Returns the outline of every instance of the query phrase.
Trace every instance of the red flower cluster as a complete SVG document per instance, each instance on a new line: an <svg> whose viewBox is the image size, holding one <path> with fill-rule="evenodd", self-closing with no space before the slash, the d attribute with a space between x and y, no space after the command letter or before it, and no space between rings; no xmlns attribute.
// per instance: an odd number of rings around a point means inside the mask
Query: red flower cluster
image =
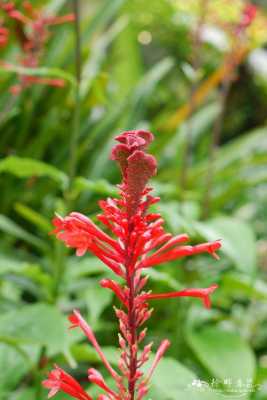
<svg viewBox="0 0 267 400"><path fill-rule="evenodd" d="M243 10L242 13L241 19L237 27L237 34L239 34L245 31L245 29L249 27L253 22L258 12L258 8L256 5L249 3L245 5Z"/></svg>
<svg viewBox="0 0 267 400"><path fill-rule="evenodd" d="M149 132L140 130L126 132L115 138L119 143L113 148L111 158L119 163L122 174L122 183L119 187L120 193L120 199L108 199L99 203L102 211L98 218L112 234L112 237L99 228L89 219L81 214L74 212L64 218L56 216L53 221L57 238L63 241L67 246L75 249L78 256L84 255L88 251L96 256L119 277L123 284L111 279L103 279L100 283L102 287L112 290L122 304L122 308L115 310L119 323L119 342L121 353L118 367L120 371L119 374L111 367L98 344L92 330L76 310L70 318L73 327L78 327L82 330L96 350L109 373L116 383L117 391L115 392L108 387L100 373L93 369L89 370L88 379L99 386L106 394L99 396L99 400L142 400L149 390L149 383L154 370L170 344L168 340L164 340L159 347L152 364L146 375L142 372L141 367L148 361L153 343L146 344L142 351L140 347L146 336L146 329L141 328L151 315L152 311L149 306L150 300L180 297L196 297L202 300L206 307L210 308L210 296L218 285L203 289L186 289L176 292L154 294L144 290L148 279L143 273L147 268L151 268L167 262L191 255L210 253L214 258L218 258L216 252L221 246L220 241L200 244L195 246L182 245L190 239L186 234L173 236L165 231L163 226L164 221L159 213L149 213L149 207L160 200L151 194L151 188L147 186L148 180L156 174L157 164L154 157L146 153L147 146L153 139L153 135ZM67 379L63 372L57 368L43 384L51 390L51 396L59 390L69 394L78 399L88 399L78 384L71 384L71 378Z"/></svg>
<svg viewBox="0 0 267 400"><path fill-rule="evenodd" d="M68 22L72 22L74 19L74 14L69 14L64 16L58 17L53 16L51 17L43 15L40 11L35 9L29 1L24 1L22 5L23 7L23 13L18 9L13 1L7 2L0 1L0 7L5 13L6 17L14 22L15 26L15 34L23 53L22 57L20 59L21 66L27 68L37 68L40 64L40 60L45 46L49 37L49 27L53 25L57 25ZM45 84L57 87L63 87L66 82L62 79L53 79L20 74L20 84L12 86L11 91L14 94L19 94L21 90L33 84ZM8 70L12 66L10 63L2 62L2 65ZM1 29L0 31L0 46L1 44ZM6 39L5 44L8 43Z"/></svg>

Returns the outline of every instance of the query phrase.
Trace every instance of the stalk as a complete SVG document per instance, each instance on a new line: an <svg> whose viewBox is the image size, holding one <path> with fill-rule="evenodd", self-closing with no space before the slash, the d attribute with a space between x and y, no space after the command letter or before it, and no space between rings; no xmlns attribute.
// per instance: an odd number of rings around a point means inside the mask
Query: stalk
<svg viewBox="0 0 267 400"><path fill-rule="evenodd" d="M80 24L81 26L80 9L80 0L73 0L73 10L75 17L74 25L75 31L75 75L76 79L75 92L75 105L73 123L73 128L70 140L70 152L69 175L70 180L69 185L69 190L71 190L77 167L77 143L79 135L80 129L81 104L80 93L81 73L82 69L81 50L81 31Z"/></svg>
<svg viewBox="0 0 267 400"><path fill-rule="evenodd" d="M133 350L136 348L137 340L136 314L134 303L135 296L134 278L135 276L134 269L132 273L132 267L131 254L128 253L128 244L127 246L127 251L128 255L126 265L125 264L126 270L126 277L127 285L129 289L129 302L128 313L129 327L131 339L129 349L129 370L130 374L128 384L128 391L130 396L130 400L134 400L135 396L135 388L136 382L135 378L137 370L137 352ZM131 230L128 237L127 245L131 236Z"/></svg>
<svg viewBox="0 0 267 400"><path fill-rule="evenodd" d="M136 345L136 341L137 336L136 331L136 317L134 303L135 290L134 285L134 281L133 277L131 277L128 282L129 290L129 309L128 313L129 319L129 323L131 339L130 354L130 375L128 385L128 389L130 396L130 400L134 400L135 396L135 386L136 382L135 378L137 370L137 362L136 353L134 349Z"/></svg>
<svg viewBox="0 0 267 400"><path fill-rule="evenodd" d="M80 0L72 0L73 10L75 17L74 23L75 43L75 76L76 80L75 89L75 104L73 120L73 125L70 140L69 174L69 184L67 189L64 194L64 196L66 203L66 207L68 211L72 208L72 198L71 193L74 179L76 174L77 166L77 145L80 129L81 104L80 97L81 69L82 71L81 50L80 7ZM56 266L55 277L54 302L57 299L59 291L60 283L65 271L65 262L66 252L60 248L55 247Z"/></svg>

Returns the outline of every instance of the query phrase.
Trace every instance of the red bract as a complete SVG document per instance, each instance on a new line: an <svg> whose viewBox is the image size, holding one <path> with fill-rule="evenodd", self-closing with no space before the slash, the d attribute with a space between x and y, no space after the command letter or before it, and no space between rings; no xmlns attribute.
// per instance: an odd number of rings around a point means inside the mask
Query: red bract
<svg viewBox="0 0 267 400"><path fill-rule="evenodd" d="M160 200L151 194L151 188L147 186L148 180L156 174L157 164L154 157L146 153L147 146L153 139L153 135L149 132L141 130L125 132L115 138L119 143L113 148L111 158L119 163L122 174L122 182L119 186L120 199L107 199L99 202L102 212L98 218L110 232L110 236L99 228L88 218L79 213L73 212L66 217L56 216L53 221L55 228L53 233L69 247L76 249L76 255L81 256L88 252L98 257L120 279L120 283L112 279L102 279L100 283L102 287L113 291L123 307L114 309L119 322L119 342L121 353L118 366L119 372L115 371L108 362L95 337L90 327L77 310L69 317L73 328L79 327L91 342L116 385L116 392L109 387L100 373L94 369L89 369L89 380L98 385L104 392L98 400L142 400L149 391L149 382L158 363L170 344L168 340L164 340L159 347L151 367L145 375L142 370L142 366L148 361L152 347L152 343L147 343L142 350L141 345L146 336L146 329L141 328L151 315L152 311L149 306L150 301L178 297L196 297L203 301L204 306L209 308L211 304L210 297L218 285L202 289L193 288L175 292L163 293L153 293L144 291L148 278L142 274L148 268L153 268L161 264L188 256L203 253L207 253L218 259L217 251L221 245L220 241L200 244L193 246L183 244L189 241L188 235L184 234L174 236L166 232L163 226L164 221L160 214L149 212L149 207Z"/></svg>
<svg viewBox="0 0 267 400"><path fill-rule="evenodd" d="M22 67L32 69L37 68L40 64L42 54L50 34L49 27L53 25L57 25L68 22L72 22L74 19L74 15L70 14L63 16L47 16L33 7L29 1L24 1L22 5L23 11L20 11L16 6L14 2L10 2L4 3L0 1L0 7L5 13L7 18L13 22L15 26L15 34L22 51L19 61ZM48 85L56 87L64 87L65 83L64 79L54 79L28 75L23 75L23 72L19 77L20 82L12 87L11 88L11 92L15 95L19 94L23 89L34 84L39 84ZM2 66L8 70L15 66L2 61ZM1 44L1 32L0 34L0 46Z"/></svg>

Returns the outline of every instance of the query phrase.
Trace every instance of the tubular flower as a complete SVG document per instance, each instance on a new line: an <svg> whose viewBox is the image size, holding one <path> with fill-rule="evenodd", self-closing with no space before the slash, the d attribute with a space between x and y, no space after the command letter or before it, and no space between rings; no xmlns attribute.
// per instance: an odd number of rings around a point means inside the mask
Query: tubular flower
<svg viewBox="0 0 267 400"><path fill-rule="evenodd" d="M85 392L77 381L63 370L57 366L55 366L55 369L50 372L47 380L43 381L43 386L50 390L48 397L49 398L53 397L59 390L79 400L92 400L92 398Z"/></svg>
<svg viewBox="0 0 267 400"><path fill-rule="evenodd" d="M69 318L73 328L80 328L94 347L108 372L115 382L117 390L113 391L105 382L101 374L94 369L89 369L89 380L99 386L105 392L99 396L99 400L141 400L147 395L151 378L154 371L170 344L167 339L162 342L157 351L151 367L145 375L142 370L142 366L149 360L153 343L148 343L142 348L142 343L146 336L146 328L142 327L152 314L149 304L152 300L181 297L195 297L200 299L208 309L211 304L210 297L217 287L215 284L207 288L201 289L197 288L185 289L181 291L165 293L153 293L145 291L148 278L142 274L147 269L184 257L206 252L218 260L217 250L222 246L219 240L209 243L205 243L192 246L185 244L189 239L188 235L184 234L174 236L164 230L164 221L160 214L149 212L149 207L158 202L159 198L153 196L148 185L148 180L156 174L157 166L156 159L145 151L153 138L152 133L143 130L126 132L116 137L118 144L114 146L111 156L119 165L122 175L122 183L118 186L120 194L118 199L109 198L99 202L102 213L97 217L111 234L106 233L95 225L90 219L74 211L65 217L56 216L53 221L55 227L53 234L67 246L75 249L78 256L82 256L87 252L94 254L116 275L120 278L120 283L113 279L102 279L99 285L112 291L121 303L121 308L115 308L115 313L119 321L119 344L121 352L117 372L111 367L99 345L90 327L76 309Z"/></svg>
<svg viewBox="0 0 267 400"><path fill-rule="evenodd" d="M6 15L6 18L12 21L15 25L15 31L17 39L22 51L22 55L19 60L20 65L25 68L33 69L39 67L44 48L50 36L49 27L52 26L74 21L74 15L70 14L63 16L46 16L39 11L35 9L29 1L24 1L22 4L23 11L19 10L13 1L4 3L0 0L0 9L2 9ZM64 87L66 82L62 79L55 79L19 74L19 83L11 87L11 92L15 95L20 93L25 88L34 84L39 84L48 85L56 87ZM7 70L15 66L6 62L1 62L2 66ZM1 44L1 30L0 32L0 46Z"/></svg>

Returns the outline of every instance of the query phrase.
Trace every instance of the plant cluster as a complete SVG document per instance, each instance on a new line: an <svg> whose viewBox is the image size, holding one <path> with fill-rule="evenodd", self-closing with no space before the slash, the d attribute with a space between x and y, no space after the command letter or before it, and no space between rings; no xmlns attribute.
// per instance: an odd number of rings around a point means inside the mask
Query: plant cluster
<svg viewBox="0 0 267 400"><path fill-rule="evenodd" d="M166 232L162 226L164 221L160 214L149 212L149 207L158 202L159 198L152 195L148 182L156 173L157 165L155 158L145 151L154 137L149 131L140 130L125 132L115 138L119 143L112 149L112 159L118 162L122 173L122 182L119 186L120 199L109 198L99 203L103 213L97 217L117 239L108 235L82 214L74 212L64 218L57 216L53 221L57 238L63 241L68 247L75 248L77 256L82 256L88 251L98 257L123 283L109 279L102 279L100 283L102 287L112 290L123 307L114 309L119 322L119 342L121 353L118 366L120 375L112 368L100 347L90 327L76 309L70 317L71 328L79 327L87 337L99 355L104 365L116 384L117 390L113 391L106 383L100 372L92 368L88 369L88 379L104 390L105 394L99 396L98 400L141 400L147 395L151 378L154 370L170 344L168 340L163 340L157 351L153 362L146 374L140 369L149 359L153 343L147 343L141 351L140 347L146 336L147 329L142 327L153 313L149 305L151 300L179 297L196 297L202 299L206 307L210 308L210 296L218 285L213 285L205 289L186 289L182 291L166 293L152 293L146 290L148 277L141 273L147 269L184 257L206 252L217 258L216 250L220 248L220 241L192 246L181 244L190 240L186 234L175 236ZM89 400L93 399L82 388L77 381L58 367L49 374L48 379L43 382L44 386L50 389L49 398L61 390L79 400Z"/></svg>

